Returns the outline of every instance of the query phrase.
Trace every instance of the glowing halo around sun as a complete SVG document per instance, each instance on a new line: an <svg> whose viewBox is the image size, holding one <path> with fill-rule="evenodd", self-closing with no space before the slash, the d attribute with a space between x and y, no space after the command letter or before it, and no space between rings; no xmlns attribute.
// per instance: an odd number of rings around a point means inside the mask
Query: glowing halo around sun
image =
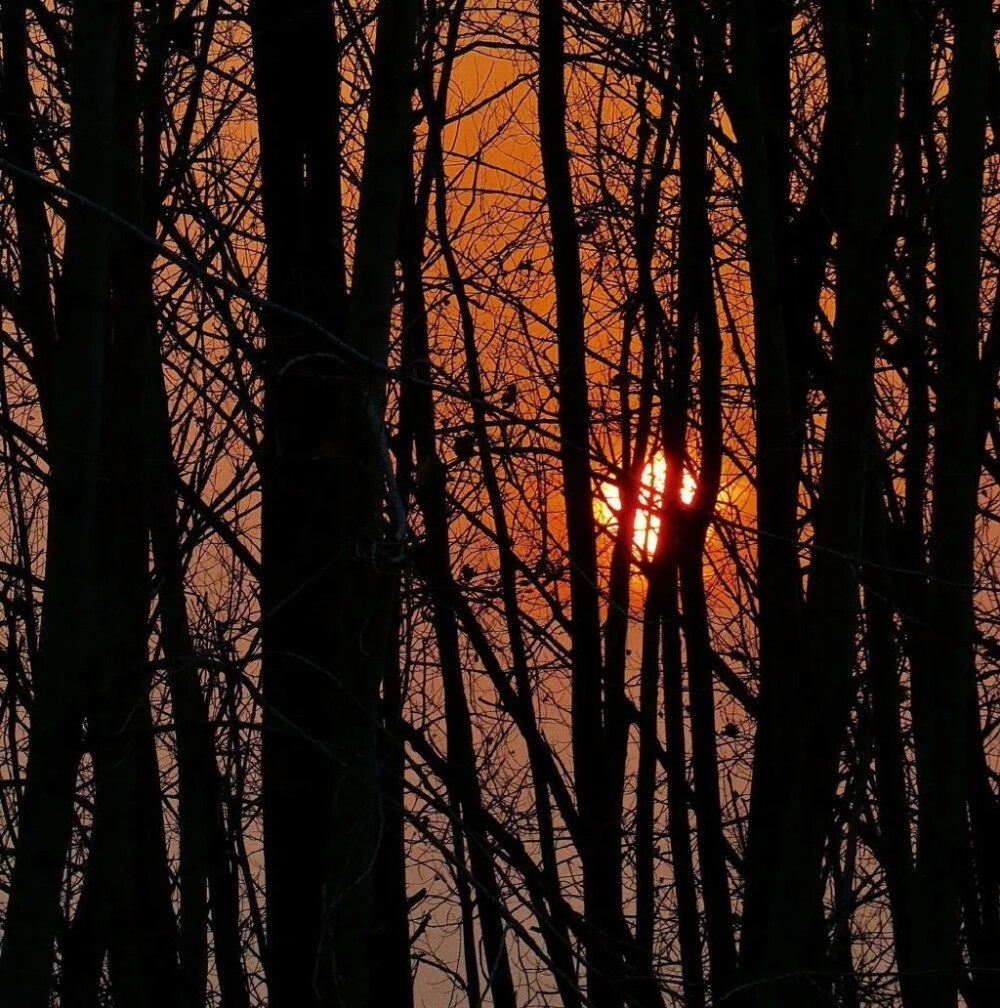
<svg viewBox="0 0 1000 1008"><path fill-rule="evenodd" d="M667 476L667 461L661 453L657 453L644 467L640 483L638 506L636 511L633 540L636 549L640 555L648 557L655 551L661 523L660 515ZM599 493L595 498L595 514L600 524L605 527L612 536L616 535L618 514L621 509L621 498L618 486L608 482L602 482ZM680 495L683 503L690 504L694 499L697 487L695 477L688 471L684 471Z"/></svg>

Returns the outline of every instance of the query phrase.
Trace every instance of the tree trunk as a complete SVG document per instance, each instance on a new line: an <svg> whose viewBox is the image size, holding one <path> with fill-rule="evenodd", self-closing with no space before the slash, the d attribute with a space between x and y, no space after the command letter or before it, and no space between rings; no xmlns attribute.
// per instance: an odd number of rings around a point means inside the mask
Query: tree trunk
<svg viewBox="0 0 1000 1008"><path fill-rule="evenodd" d="M338 347L314 331L275 312L268 323L262 528L263 692L266 700L263 769L269 992L273 1008L314 1005L363 1007L369 1003L371 931L374 911L372 877L378 798L376 763L376 698L385 663L394 556L383 548L381 505L385 462L381 428L384 383L350 357L333 360ZM395 247L410 125L410 92L417 17L413 0L384 0L379 11L350 297L345 301L340 187L337 43L330 7L308 0L294 5L258 0L251 7L260 134L270 300L304 313L331 331L347 316L341 339L376 368L387 360ZM303 86L313 100L301 102Z"/></svg>
<svg viewBox="0 0 1000 1008"><path fill-rule="evenodd" d="M0 1001L11 1008L40 1008L48 1003L54 940L60 916L60 890L73 817L76 777L81 751L81 719L99 668L98 554L100 549L97 519L101 431L103 360L108 324L109 223L88 209L71 202L68 212L61 290L57 311L58 341L54 349L50 382L51 400L47 426L50 468L49 479L46 583L42 616L42 650L34 672L27 779L20 806L16 858L9 898L0 968ZM121 12L99 0L83 0L74 6L70 167L71 189L100 205L111 206L113 194L117 54Z"/></svg>
<svg viewBox="0 0 1000 1008"><path fill-rule="evenodd" d="M743 210L747 235L747 253L753 299L757 523L760 687L754 747L740 953L741 981L756 985L763 977L767 940L764 920L771 897L771 880L777 870L778 844L787 801L783 781L789 766L794 766L800 689L795 674L801 653L802 633L801 577L797 552L798 443L780 269L782 222L787 212L788 182L782 166L769 160L768 123L785 122L767 100L774 90L764 88L767 38L754 4L734 7L732 30L732 94L730 103L743 177ZM747 987L742 1001L752 1005L759 987ZM771 74L788 73L787 53Z"/></svg>
<svg viewBox="0 0 1000 1008"><path fill-rule="evenodd" d="M516 1008L516 997L506 943L502 896L498 885L496 867L482 813L482 803L469 707L463 677L458 626L454 608L457 589L452 574L449 544L445 470L437 451L433 405L428 364L430 357L424 293L420 273L422 251L414 238L416 220L405 228L411 241L404 255L404 330L407 336L405 357L419 381L403 391L407 425L412 431L418 477L415 491L424 517L425 539L421 553L420 570L431 596L432 616L440 663L445 706L448 777L446 782L464 838L470 873L475 889L490 997L496 1008Z"/></svg>
<svg viewBox="0 0 1000 1008"><path fill-rule="evenodd" d="M602 699L603 680L594 521L591 502L594 490L589 455L590 419L587 384L585 323L578 234L574 211L566 128L566 101L563 76L564 54L563 8L561 0L540 0L538 34L539 56L538 111L540 148L551 237L555 292L559 377L558 381L559 453L565 500L570 571L570 614L572 754L580 822L579 852L583 868L584 912L597 935L615 936L620 933L622 897L620 821L613 821L618 799L610 793ZM621 971L621 959L606 940L591 940L587 947L587 996L595 1008L619 1008L625 992L613 980Z"/></svg>
<svg viewBox="0 0 1000 1008"><path fill-rule="evenodd" d="M927 975L915 1003L920 1008L945 1008L957 1004L960 910L964 883L963 866L967 860L966 787L968 709L976 698L973 595L975 532L981 451L979 427L979 321L980 261L988 61L991 57L991 3L980 0L954 7L954 44L949 85L946 179L940 195L940 215L931 219L937 238L938 297L943 324L936 354L937 374L928 577L928 663L913 680L913 717L918 795L916 878L917 955Z"/></svg>
<svg viewBox="0 0 1000 1008"><path fill-rule="evenodd" d="M708 163L709 91L696 70L693 26L687 22L687 11L682 4L678 12L678 57L682 78L679 93L678 126L681 168L681 221L678 256L678 322L698 348L699 372L697 384L700 438L700 465L690 509L678 509L678 558L683 628L687 659L695 816L712 1000L716 1003L732 989L736 973L736 945L726 862L720 792L712 650L703 568L705 539L720 489L723 442L721 394L722 343L717 316L712 271L713 244L708 208Z"/></svg>
<svg viewBox="0 0 1000 1008"><path fill-rule="evenodd" d="M877 4L873 17L871 50L854 126L854 147L848 173L850 179L838 241L837 280L838 305L833 337L833 371L807 603L809 685L786 683L800 703L792 719L758 724L758 739L781 722L794 744L784 767L755 764L753 802L774 803L776 833L751 827L742 964L750 1002L762 1006L795 1001L810 1005L824 996L807 974L822 967L824 952L813 944L823 919L822 864L828 833L829 808L836 792L839 760L853 694L857 585L849 558L861 555L867 441L874 404L874 357L881 334L881 306L885 280L885 239L906 35L904 12L895 0ZM831 5L826 26L829 76L841 72L836 45L847 13ZM767 400L758 388L758 435ZM765 599L763 551L760 594ZM767 715L762 681L761 718ZM757 374L762 363L758 341Z"/></svg>

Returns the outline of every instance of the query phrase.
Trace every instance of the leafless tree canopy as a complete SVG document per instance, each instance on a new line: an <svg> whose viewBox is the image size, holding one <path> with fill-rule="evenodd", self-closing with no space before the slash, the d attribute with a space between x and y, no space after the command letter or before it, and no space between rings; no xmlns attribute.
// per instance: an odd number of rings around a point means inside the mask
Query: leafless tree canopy
<svg viewBox="0 0 1000 1008"><path fill-rule="evenodd" d="M332 0L2 0L0 31L0 1003L6 1008L876 1008L996 1008L1000 1003L1000 153L1000 8L985 0Z"/></svg>

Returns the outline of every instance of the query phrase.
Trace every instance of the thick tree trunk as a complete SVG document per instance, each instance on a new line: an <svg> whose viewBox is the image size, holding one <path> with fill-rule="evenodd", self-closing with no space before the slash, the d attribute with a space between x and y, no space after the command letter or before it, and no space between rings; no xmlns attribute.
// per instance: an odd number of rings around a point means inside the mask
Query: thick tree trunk
<svg viewBox="0 0 1000 1008"><path fill-rule="evenodd" d="M786 802L782 781L795 758L800 689L796 674L801 654L802 626L801 578L796 547L798 535L796 520L799 451L780 269L783 222L787 214L788 183L783 164L771 164L772 143L768 142L769 123L786 122L767 100L773 89L765 88L763 67L770 64L765 53L769 37L759 21L766 14L749 4L735 6L732 27L732 95L729 103L738 142L743 181L742 209L746 224L747 251L753 297L758 581L760 686L754 749L740 955L741 980L749 984L761 980L766 947L765 924ZM787 52L776 67L770 67L768 79L788 73ZM758 987L747 988L744 999L750 1005Z"/></svg>
<svg viewBox="0 0 1000 1008"><path fill-rule="evenodd" d="M378 798L376 762L376 701L387 642L391 589L393 557L382 550L381 503L385 460L381 434L382 382L352 360L334 361L336 345L276 314L268 319L262 543L263 692L266 700L263 769L269 992L273 1008L314 1005L363 1007L369 1003L371 931L374 911L372 877ZM292 5L258 0L251 7L260 133L269 294L273 302L303 312L339 335L356 353L383 367L387 358L395 247L410 125L410 94L417 11L413 0L384 0L379 10L350 296L345 302L340 204L337 45L330 7L308 0ZM300 101L304 87L312 101Z"/></svg>
<svg viewBox="0 0 1000 1008"><path fill-rule="evenodd" d="M918 795L916 878L917 955L927 975L915 1002L921 1008L946 1008L957 1003L960 911L968 851L966 813L969 707L976 702L973 595L975 532L981 451L979 424L979 313L982 188L992 4L982 0L954 7L954 44L949 85L946 177L940 196L940 214L931 220L937 239L938 296L943 324L936 354L937 374L934 437L933 497L929 543L927 665L913 680L913 717Z"/></svg>
<svg viewBox="0 0 1000 1008"><path fill-rule="evenodd" d="M68 213L61 291L57 312L58 340L53 353L47 426L50 468L49 479L46 583L42 617L42 652L34 670L27 779L19 813L16 859L10 890L0 968L0 1001L11 1008L40 1008L48 1003L55 932L60 918L60 891L72 821L77 770L81 752L81 718L99 669L98 553L100 548L97 519L104 355L108 323L109 223L91 211L71 203ZM113 201L117 39L120 26L120 11L99 0L83 0L74 7L72 27L73 44L70 179L73 190L106 207Z"/></svg>
<svg viewBox="0 0 1000 1008"><path fill-rule="evenodd" d="M120 232L114 236L111 264L112 312L105 372L108 395L105 402L99 537L104 546L99 562L103 653L99 696L88 712L88 726L92 737L97 806L109 806L105 890L110 895L106 932L114 997L131 1003L165 1007L177 1004L180 995L175 921L162 811L159 763L150 705L151 673L147 654L150 599L149 547L152 440L150 391L161 367L155 345L152 258L148 249L137 249L131 237ZM139 144L134 27L124 13L117 64L118 94L115 209L122 218L140 227L146 215ZM137 979L134 998L117 991L117 974Z"/></svg>
<svg viewBox="0 0 1000 1008"><path fill-rule="evenodd" d="M322 895L332 828L330 805L334 787L332 764L295 731L332 747L332 708L350 700L338 697L335 685L338 529L334 507L340 488L327 456L340 449L333 403L338 383L331 367L313 361L280 378L283 368L298 357L331 349L320 340L277 316L267 319L264 450L262 465L261 597L263 662L261 684L266 703L262 744L262 796L268 937L265 962L269 1000L274 1008L333 1004L328 981L317 982L317 962L324 916ZM337 45L330 6L305 0L291 5L260 0L250 5L261 158L261 191L270 300L331 327L346 311L344 264L333 253L344 231L336 193L340 188ZM308 119L300 89L310 94Z"/></svg>
<svg viewBox="0 0 1000 1008"><path fill-rule="evenodd" d="M98 689L87 709L88 739L93 758L95 818L85 890L80 902L81 920L70 929L62 988L70 1003L94 1003L102 957L108 953L112 994L118 1000L140 1006L175 1005L179 994L175 928L161 804L161 786L149 696L148 634L150 595L148 553L151 429L148 423L151 381L160 364L153 347L152 259L145 248L137 249L130 237L118 232L112 238L110 316L104 380L108 392L103 405L98 534L102 547L98 560L101 643ZM123 22L118 44L114 211L135 225L142 221L142 184L139 158L138 113L131 25Z"/></svg>
<svg viewBox="0 0 1000 1008"><path fill-rule="evenodd" d="M838 764L853 692L858 583L848 558L860 556L868 437L874 403L873 367L881 330L881 304L885 281L885 239L907 22L898 2L877 3L871 28L872 41L853 132L854 141L838 241L837 281L838 305L833 338L833 378L823 450L823 468L816 516L807 613L809 685L787 682L798 705L772 721L758 721L758 760L763 755L760 744L779 724L794 742L783 767L755 763L753 801L774 809L776 817L765 817L778 832L753 827L753 806L744 920L742 966L750 1002L762 1006L796 1001L807 1005L824 996L807 972L822 968L823 952L814 942L822 923L822 864L829 827L829 808L836 791ZM846 12L831 4L827 22L828 71L832 76L844 70L836 58ZM764 657L764 551L761 543L762 665ZM767 403L758 387L758 438ZM771 717L764 703L766 681L762 683L762 719ZM763 493L765 474L759 468L759 495ZM758 335L757 375L763 363Z"/></svg>

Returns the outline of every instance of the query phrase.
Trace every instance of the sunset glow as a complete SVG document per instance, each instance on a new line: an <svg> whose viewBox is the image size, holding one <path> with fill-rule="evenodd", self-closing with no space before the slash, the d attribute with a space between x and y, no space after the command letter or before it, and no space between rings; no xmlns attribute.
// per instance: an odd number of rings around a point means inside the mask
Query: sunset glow
<svg viewBox="0 0 1000 1008"><path fill-rule="evenodd" d="M247 4L0 0L0 1008L85 1005L205 1008L796 1008L1000 1008L1000 301L1000 2L625 0L247 0Z"/></svg>

